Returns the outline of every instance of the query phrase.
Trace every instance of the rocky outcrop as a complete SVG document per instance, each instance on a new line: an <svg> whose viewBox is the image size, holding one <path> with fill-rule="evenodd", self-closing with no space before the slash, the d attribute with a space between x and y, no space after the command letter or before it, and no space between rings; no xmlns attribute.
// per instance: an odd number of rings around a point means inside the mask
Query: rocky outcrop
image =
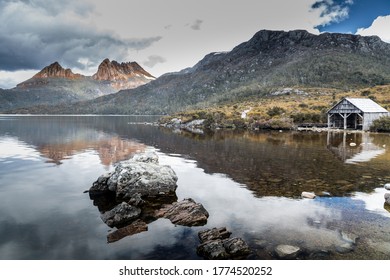
<svg viewBox="0 0 390 280"><path fill-rule="evenodd" d="M109 192L115 192L117 198L123 200L138 199L148 197L164 196L170 193L174 193L177 187L176 183L178 179L173 169L169 166L159 165L158 160L158 156L154 153L145 153L147 154L136 155L130 160L119 163L113 172L100 176L90 189L89 191L91 196L102 194Z"/></svg>
<svg viewBox="0 0 390 280"><path fill-rule="evenodd" d="M20 89L32 87L43 86L48 84L48 78L61 78L65 79L74 80L80 79L86 77L80 74L74 74L71 69L65 69L57 62L55 62L50 65L45 67L39 72L32 77L32 78L21 83L16 86Z"/></svg>
<svg viewBox="0 0 390 280"><path fill-rule="evenodd" d="M218 260L227 259L239 259L247 257L251 252L250 248L244 240L238 237L230 238L231 232L227 231L225 227L220 228L215 228L207 230L201 231L197 234L201 242L197 249L198 254L206 259L220 259Z"/></svg>
<svg viewBox="0 0 390 280"><path fill-rule="evenodd" d="M46 67L43 68L40 72L33 76L33 78L61 78L74 79L78 79L83 77L83 75L79 74L74 74L71 69L65 69L57 62L55 62L50 65Z"/></svg>
<svg viewBox="0 0 390 280"><path fill-rule="evenodd" d="M111 61L109 59L105 59L99 66L97 72L91 77L96 80L110 81L127 80L130 78L138 76L144 76L149 78L154 79L154 77L140 66L137 62L131 62L119 63L115 60Z"/></svg>
<svg viewBox="0 0 390 280"><path fill-rule="evenodd" d="M147 83L155 79L152 75L145 70L136 62L131 62L119 63L115 60L111 61L109 59L105 59L99 66L97 72L91 77L95 80L102 81L109 81L113 87L115 87L117 90L134 88Z"/></svg>
<svg viewBox="0 0 390 280"><path fill-rule="evenodd" d="M182 201L174 203L170 205L166 205L157 211L156 217L163 217L168 219L174 224L188 226L201 226L206 225L209 214L202 204L195 202L192 198L187 198Z"/></svg>

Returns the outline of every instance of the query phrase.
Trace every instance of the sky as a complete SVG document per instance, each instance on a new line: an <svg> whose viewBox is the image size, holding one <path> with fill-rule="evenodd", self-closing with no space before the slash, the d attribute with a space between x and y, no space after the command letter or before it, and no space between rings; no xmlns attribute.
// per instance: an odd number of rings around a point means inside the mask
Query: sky
<svg viewBox="0 0 390 280"><path fill-rule="evenodd" d="M66 68L71 68L73 72L88 75L95 73L100 62L107 58L121 62L135 61L156 77L169 72L175 72L194 65L210 52L229 51L237 45L248 40L258 31L263 29L288 31L298 29L304 29L314 34L325 32L333 32L357 34L365 36L376 35L390 44L390 0L207 0L69 0L65 1L43 0L0 0L0 88L12 88L18 83L30 78L44 67L56 61Z"/></svg>

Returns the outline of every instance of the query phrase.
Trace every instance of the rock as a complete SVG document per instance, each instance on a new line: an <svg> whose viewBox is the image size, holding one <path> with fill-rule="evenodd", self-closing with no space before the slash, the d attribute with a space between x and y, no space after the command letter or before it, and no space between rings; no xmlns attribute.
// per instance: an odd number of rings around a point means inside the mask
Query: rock
<svg viewBox="0 0 390 280"><path fill-rule="evenodd" d="M136 207L132 206L125 202L122 202L122 203L118 205L111 210L104 213L101 216L102 219L108 226L113 227L121 226L132 221L139 217L141 213L141 209L140 209Z"/></svg>
<svg viewBox="0 0 390 280"><path fill-rule="evenodd" d="M116 242L125 237L140 233L148 230L148 226L147 225L144 221L140 220L137 220L125 227L119 229L107 235L107 242L110 243Z"/></svg>
<svg viewBox="0 0 390 280"><path fill-rule="evenodd" d="M231 238L223 240L223 245L226 250L226 251L232 258L236 258L249 255L251 251L249 247L246 242L242 239L237 237L233 238Z"/></svg>
<svg viewBox="0 0 390 280"><path fill-rule="evenodd" d="M120 163L116 166L115 171L101 176L97 180L90 189L90 196L104 194L108 192L114 192L119 200L127 200L132 199L134 195L138 200L139 196L143 197L158 196L175 192L177 187L176 183L178 179L172 167L159 165L157 153L152 152L148 152L146 153L135 155L132 159Z"/></svg>
<svg viewBox="0 0 390 280"><path fill-rule="evenodd" d="M303 198L314 199L316 196L314 193L310 192L302 192L301 197Z"/></svg>
<svg viewBox="0 0 390 280"><path fill-rule="evenodd" d="M324 197L330 197L333 195L331 193L326 191L322 191L319 196Z"/></svg>
<svg viewBox="0 0 390 280"><path fill-rule="evenodd" d="M230 257L225 248L223 244L222 240L213 240L202 244L198 246L197 251L198 255L199 255L207 259L214 260L220 260L227 259Z"/></svg>
<svg viewBox="0 0 390 280"><path fill-rule="evenodd" d="M348 144L352 147L354 147L358 145L355 143L352 143Z"/></svg>
<svg viewBox="0 0 390 280"><path fill-rule="evenodd" d="M384 197L385 199L385 203L389 205L390 205L390 193L385 193Z"/></svg>
<svg viewBox="0 0 390 280"><path fill-rule="evenodd" d="M141 157L141 161L130 160L119 165L117 167L115 171L118 174L117 179L116 191L117 197L122 199L129 198L136 194L141 194L141 196L157 196L175 192L177 187L176 183L178 178L172 168L168 166L162 166L152 161L154 157L152 154L152 158Z"/></svg>
<svg viewBox="0 0 390 280"><path fill-rule="evenodd" d="M259 247L261 249L262 249L266 248L269 244L269 242L267 240L255 239L254 242L258 248Z"/></svg>
<svg viewBox="0 0 390 280"><path fill-rule="evenodd" d="M156 216L161 217L168 218L174 224L188 226L201 226L206 224L209 214L202 204L196 203L193 199L189 198L182 201L173 203L174 204L164 206L164 207L157 211Z"/></svg>
<svg viewBox="0 0 390 280"><path fill-rule="evenodd" d="M200 231L198 234L201 243L197 249L197 253L201 256L207 259L235 259L245 257L251 253L250 249L246 242L242 239L237 237L230 238L231 232L227 231L225 227L216 228Z"/></svg>
<svg viewBox="0 0 390 280"><path fill-rule="evenodd" d="M226 239L230 237L231 233L232 232L227 231L226 227L222 227L220 228L216 228L205 230L199 232L198 235L199 238L201 243L203 243L207 241L222 239Z"/></svg>
<svg viewBox="0 0 390 280"><path fill-rule="evenodd" d="M336 250L337 252L342 254L350 252L354 250L354 246L353 243L347 242L345 242L340 245L336 246Z"/></svg>
<svg viewBox="0 0 390 280"><path fill-rule="evenodd" d="M301 249L300 248L296 246L286 245L278 245L275 249L276 256L279 258L284 259L292 259L296 258L301 251Z"/></svg>
<svg viewBox="0 0 390 280"><path fill-rule="evenodd" d="M135 193L129 201L129 204L136 206L138 206L144 204L145 202L142 198L141 194L137 193L136 194Z"/></svg>
<svg viewBox="0 0 390 280"><path fill-rule="evenodd" d="M101 195L106 193L110 191L107 183L110 178L112 175L112 173L107 173L102 175L93 183L93 184L91 188L89 189L89 193L92 197L97 195Z"/></svg>
<svg viewBox="0 0 390 280"><path fill-rule="evenodd" d="M390 190L390 183L386 183L384 186L384 187L386 190Z"/></svg>
<svg viewBox="0 0 390 280"><path fill-rule="evenodd" d="M346 233L341 231L340 234L342 240L348 243L350 243L354 245L355 245L357 241L359 238L358 236L350 233Z"/></svg>
<svg viewBox="0 0 390 280"><path fill-rule="evenodd" d="M309 259L312 260L320 260L329 259L331 254L331 252L327 250L316 250L318 251L314 251L309 254Z"/></svg>
<svg viewBox="0 0 390 280"><path fill-rule="evenodd" d="M236 238L231 238L220 240L214 240L208 241L198 246L197 253L204 258L213 260L220 259L218 260L227 259L235 259L245 257L250 254L251 250L245 241L241 238L235 237Z"/></svg>

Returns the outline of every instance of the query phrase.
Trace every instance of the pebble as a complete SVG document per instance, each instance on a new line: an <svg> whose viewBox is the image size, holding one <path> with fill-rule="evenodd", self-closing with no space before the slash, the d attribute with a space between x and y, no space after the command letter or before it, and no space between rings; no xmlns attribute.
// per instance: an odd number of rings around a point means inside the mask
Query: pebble
<svg viewBox="0 0 390 280"><path fill-rule="evenodd" d="M275 248L275 252L278 258L287 259L293 259L297 257L301 250L300 248L296 246L286 245L279 245Z"/></svg>
<svg viewBox="0 0 390 280"><path fill-rule="evenodd" d="M302 192L301 197L304 198L313 199L317 196L312 192Z"/></svg>
<svg viewBox="0 0 390 280"><path fill-rule="evenodd" d="M337 252L342 254L350 252L354 250L354 248L353 244L349 242L346 242L340 245L336 246L336 250Z"/></svg>
<svg viewBox="0 0 390 280"><path fill-rule="evenodd" d="M384 186L384 187L386 190L390 190L390 183L386 183Z"/></svg>

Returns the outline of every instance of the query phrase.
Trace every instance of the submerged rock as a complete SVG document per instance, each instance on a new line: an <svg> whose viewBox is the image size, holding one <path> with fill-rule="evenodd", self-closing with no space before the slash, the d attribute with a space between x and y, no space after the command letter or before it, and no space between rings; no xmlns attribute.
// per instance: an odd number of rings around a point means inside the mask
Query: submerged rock
<svg viewBox="0 0 390 280"><path fill-rule="evenodd" d="M223 240L223 245L229 255L233 258L241 257L249 255L251 251L247 243L241 238L235 237L236 238L231 238Z"/></svg>
<svg viewBox="0 0 390 280"><path fill-rule="evenodd" d="M199 238L201 243L212 240L216 240L220 239L220 240L229 238L232 233L229 231L227 231L226 227L222 227L220 228L213 228L208 230L204 230L199 232L198 235Z"/></svg>
<svg viewBox="0 0 390 280"><path fill-rule="evenodd" d="M350 243L354 245L355 245L357 241L360 238L357 235L349 233L346 233L341 231L340 234L342 240L348 243Z"/></svg>
<svg viewBox="0 0 390 280"><path fill-rule="evenodd" d="M341 254L349 253L350 252L354 250L354 244L350 242L345 242L341 244L336 246L336 251Z"/></svg>
<svg viewBox="0 0 390 280"><path fill-rule="evenodd" d="M157 217L164 217L170 220L174 224L188 226L201 226L206 224L209 214L202 204L196 203L193 199L189 198L182 201L173 203L174 204L164 206L164 207L157 211Z"/></svg>
<svg viewBox="0 0 390 280"><path fill-rule="evenodd" d="M284 245L278 245L275 249L275 253L278 258L285 259L295 259L301 251L300 247L288 245L282 244Z"/></svg>
<svg viewBox="0 0 390 280"><path fill-rule="evenodd" d="M227 259L237 259L245 257L251 253L250 249L246 242L242 239L237 237L230 238L231 232L227 231L225 227L215 228L201 231L197 234L201 242L197 249L197 254L207 259L220 259L218 260Z"/></svg>
<svg viewBox="0 0 390 280"><path fill-rule="evenodd" d="M110 243L116 242L125 237L140 233L148 230L148 226L147 225L144 221L140 220L137 220L128 225L113 232L108 234L107 238L107 242Z"/></svg>
<svg viewBox="0 0 390 280"><path fill-rule="evenodd" d="M139 217L141 213L141 209L136 207L132 206L125 202L122 202L122 203L118 205L109 211L106 212L102 214L101 215L102 220L109 226L111 227L115 227L123 225Z"/></svg>

